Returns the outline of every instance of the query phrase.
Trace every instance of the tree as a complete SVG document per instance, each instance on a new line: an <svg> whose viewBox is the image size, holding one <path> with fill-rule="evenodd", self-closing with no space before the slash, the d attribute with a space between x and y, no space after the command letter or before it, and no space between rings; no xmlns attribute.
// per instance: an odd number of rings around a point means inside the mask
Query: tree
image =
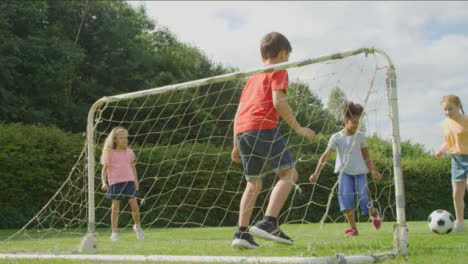
<svg viewBox="0 0 468 264"><path fill-rule="evenodd" d="M328 110L332 113L337 120L343 120L343 107L346 100L346 96L342 90L338 87L336 87L331 90L329 97L328 106L327 105Z"/></svg>
<svg viewBox="0 0 468 264"><path fill-rule="evenodd" d="M305 125L312 129L318 133L324 133L326 134L334 132L339 124L339 121L325 109L322 102L318 96L310 91L309 86L305 83L297 80L290 83L288 89L289 102L298 122L302 125Z"/></svg>
<svg viewBox="0 0 468 264"><path fill-rule="evenodd" d="M45 0L41 1L0 1L0 120L30 124L54 125L69 131L81 131L85 130L87 113L92 103L101 97L124 93L221 74L232 69L212 63L198 48L182 43L166 28L158 27L147 15L144 7L133 8L125 1L66 1Z"/></svg>

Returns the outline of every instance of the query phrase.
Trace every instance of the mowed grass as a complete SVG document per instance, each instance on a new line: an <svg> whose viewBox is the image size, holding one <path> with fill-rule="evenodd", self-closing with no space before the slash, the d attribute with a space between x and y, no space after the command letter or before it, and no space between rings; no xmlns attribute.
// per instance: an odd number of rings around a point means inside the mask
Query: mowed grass
<svg viewBox="0 0 468 264"><path fill-rule="evenodd" d="M380 230L374 231L369 223L358 223L359 236L344 238L344 231L347 227L345 223L325 224L320 231L320 224L300 224L282 225L282 229L296 241L294 246L283 245L264 240L256 239L261 247L254 250L239 250L231 248L231 243L235 227L210 228L187 228L145 229L145 240L138 241L130 227L119 231L120 240L116 243L109 242L110 229L98 229L98 254L160 255L241 256L292 256L296 257L327 256L333 256L338 252L346 255L375 253L391 251L393 246L393 223L385 222ZM431 233L427 226L426 222L409 222L409 236L410 254L385 261L385 263L468 263L468 232L445 235L438 235ZM71 253L77 249L82 236L78 235L61 234L39 240L25 237L3 242L15 230L0 230L0 252L6 253L17 252L28 252ZM98 263L91 261L44 260L10 260L5 263ZM32 237L37 235L31 232Z"/></svg>

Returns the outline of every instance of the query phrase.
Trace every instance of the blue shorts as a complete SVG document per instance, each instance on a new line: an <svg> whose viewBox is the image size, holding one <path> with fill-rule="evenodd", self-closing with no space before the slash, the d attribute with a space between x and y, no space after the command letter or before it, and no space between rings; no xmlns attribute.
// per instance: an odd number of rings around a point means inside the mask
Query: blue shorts
<svg viewBox="0 0 468 264"><path fill-rule="evenodd" d="M277 171L294 168L294 163L290 151L287 149L285 140L277 128L274 129L246 131L237 135L236 135L238 147L240 154L244 170L244 173L247 180L255 180L261 177L267 161L271 168Z"/></svg>
<svg viewBox="0 0 468 264"><path fill-rule="evenodd" d="M468 177L468 155L460 154L454 154L453 156L452 154L451 165L452 170L451 168L452 181L466 181Z"/></svg>
<svg viewBox="0 0 468 264"><path fill-rule="evenodd" d="M355 202L357 197L359 205L362 215L368 215L369 208L372 206L369 196L369 192L367 184L367 174L351 175L343 173L339 183L339 191L338 198L341 211L348 210L353 210L355 207Z"/></svg>
<svg viewBox="0 0 468 264"><path fill-rule="evenodd" d="M127 181L129 182L124 182L110 185L107 191L106 196L107 199L116 200L130 199L134 197L135 197L136 193L135 189L135 185L134 181Z"/></svg>

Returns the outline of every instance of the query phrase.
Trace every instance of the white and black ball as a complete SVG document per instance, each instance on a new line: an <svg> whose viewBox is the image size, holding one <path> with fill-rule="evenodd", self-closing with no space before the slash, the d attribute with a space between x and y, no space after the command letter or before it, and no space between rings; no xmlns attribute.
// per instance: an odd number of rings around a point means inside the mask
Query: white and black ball
<svg viewBox="0 0 468 264"><path fill-rule="evenodd" d="M455 220L451 213L447 211L440 209L433 211L428 218L428 225L431 231L438 234L446 234L450 233L453 229Z"/></svg>

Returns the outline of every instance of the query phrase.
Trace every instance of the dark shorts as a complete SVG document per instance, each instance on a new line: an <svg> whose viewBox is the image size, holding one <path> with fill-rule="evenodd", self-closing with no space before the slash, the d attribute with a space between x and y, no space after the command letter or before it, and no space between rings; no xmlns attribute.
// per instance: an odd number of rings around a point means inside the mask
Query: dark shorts
<svg viewBox="0 0 468 264"><path fill-rule="evenodd" d="M466 181L468 177L468 155L458 154L453 154L452 156L451 163L451 167L452 167L451 171L452 177L452 181Z"/></svg>
<svg viewBox="0 0 468 264"><path fill-rule="evenodd" d="M110 185L107 191L106 196L107 199L116 200L130 199L134 197L135 197L136 194L134 181L127 181L129 182L124 182Z"/></svg>
<svg viewBox="0 0 468 264"><path fill-rule="evenodd" d="M290 151L287 149L285 140L278 129L269 129L267 130L253 130L244 132L236 135L238 147L240 154L244 170L244 173L247 180L255 180L261 177L267 162L273 170L279 171L291 168L294 168L294 163Z"/></svg>

